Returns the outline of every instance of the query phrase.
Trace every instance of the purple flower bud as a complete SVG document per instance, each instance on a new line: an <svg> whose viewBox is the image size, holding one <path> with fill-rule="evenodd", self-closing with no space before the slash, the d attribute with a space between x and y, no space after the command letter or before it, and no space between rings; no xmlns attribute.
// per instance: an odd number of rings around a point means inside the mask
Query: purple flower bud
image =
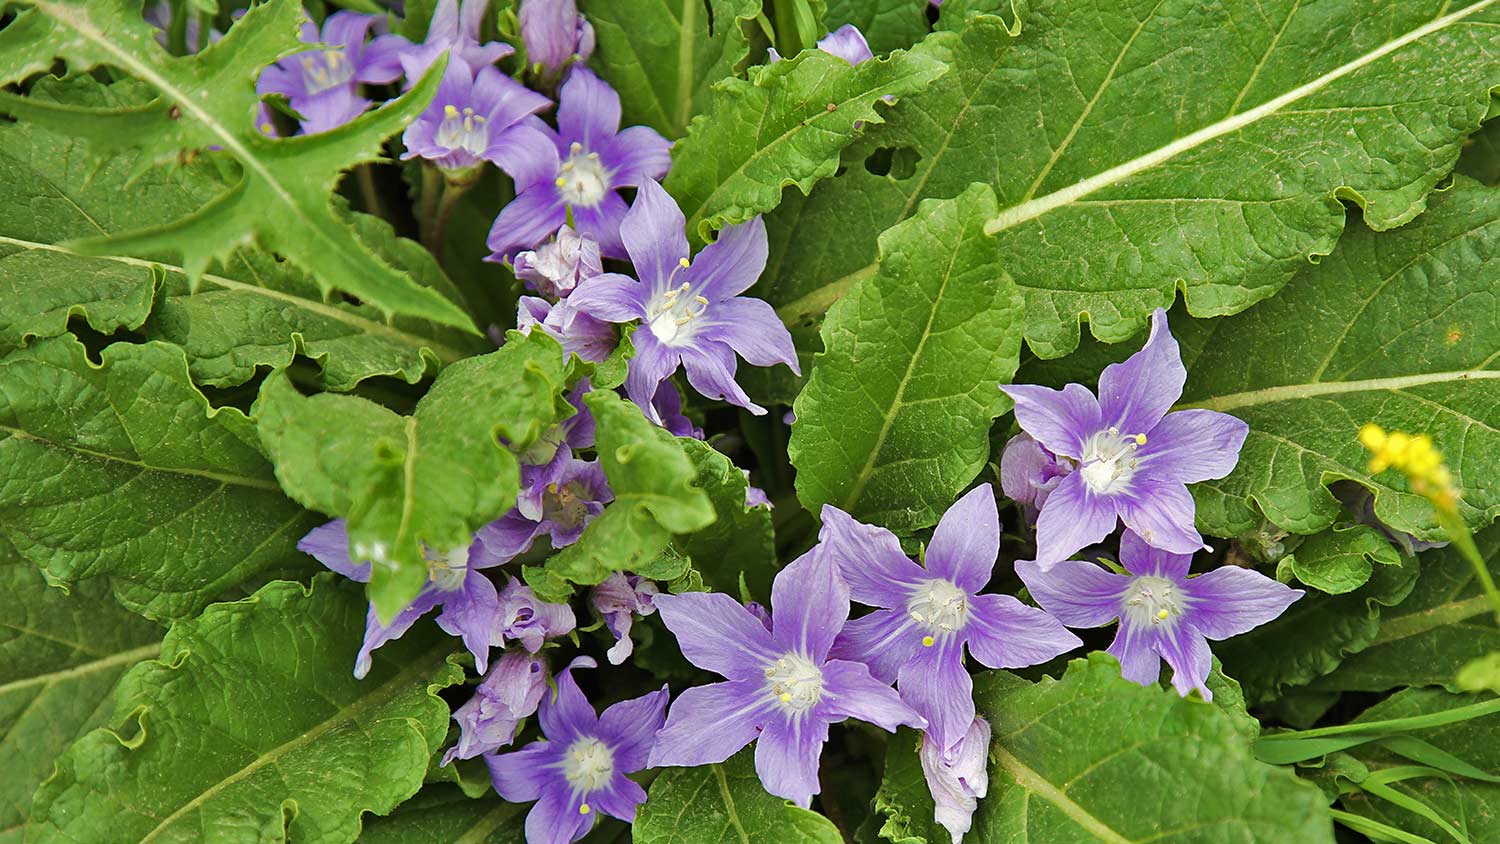
<svg viewBox="0 0 1500 844"><path fill-rule="evenodd" d="M1023 432L1008 441L1001 455L1000 478L1003 494L1021 505L1028 523L1034 524L1047 497L1075 467L1073 461L1055 456L1029 435Z"/></svg>
<svg viewBox="0 0 1500 844"><path fill-rule="evenodd" d="M539 78L550 88L571 62L586 62L595 49L595 36L593 28L577 10L575 0L523 0L519 13L519 22L528 62L539 68Z"/></svg>
<svg viewBox="0 0 1500 844"><path fill-rule="evenodd" d="M514 261L514 274L531 289L544 296L556 299L567 297L579 284L603 273L599 244L592 238L578 233L571 227L564 224L553 239L537 250L521 252Z"/></svg>
<svg viewBox="0 0 1500 844"><path fill-rule="evenodd" d="M537 653L545 639L566 635L576 627L576 621L572 610L568 605L548 603L538 599L530 587L519 580L511 579L499 594L498 624L502 635L507 640L518 641L531 653Z"/></svg>
<svg viewBox="0 0 1500 844"><path fill-rule="evenodd" d="M745 478L747 485L745 500L745 507L750 508L760 506L771 507L771 503L765 491L750 484L750 471L742 469L741 471Z"/></svg>
<svg viewBox="0 0 1500 844"><path fill-rule="evenodd" d="M919 754L920 762L935 804L934 819L950 832L953 844L959 844L970 828L977 801L987 794L987 766L991 727L982 717L976 717L962 739L944 755L937 743L925 736Z"/></svg>
<svg viewBox="0 0 1500 844"><path fill-rule="evenodd" d="M655 583L642 577L615 572L591 590L590 601L595 610L599 612L609 630L618 642L607 651L607 658L611 665L620 665L633 653L633 643L629 636L635 614L645 617L655 612L653 598L660 592Z"/></svg>
<svg viewBox="0 0 1500 844"><path fill-rule="evenodd" d="M452 717L460 726L460 736L457 744L446 753L442 761L444 767L454 759L467 759L494 751L509 744L514 740L520 721L534 713L547 687L548 672L546 658L517 650L506 652L476 688L473 697L454 712Z"/></svg>

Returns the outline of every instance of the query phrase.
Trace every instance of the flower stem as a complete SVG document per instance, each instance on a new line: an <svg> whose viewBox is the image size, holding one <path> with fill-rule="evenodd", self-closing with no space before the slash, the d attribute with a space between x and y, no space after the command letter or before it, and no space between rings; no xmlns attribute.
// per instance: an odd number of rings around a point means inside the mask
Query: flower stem
<svg viewBox="0 0 1500 844"><path fill-rule="evenodd" d="M374 181L373 163L365 163L356 168L356 178L364 204L365 213L384 218L385 216L377 188Z"/></svg>
<svg viewBox="0 0 1500 844"><path fill-rule="evenodd" d="M1457 511L1439 506L1435 508L1440 526L1444 529L1453 544L1472 565L1478 580L1495 613L1497 624L1500 624L1500 593L1485 562L1477 549L1471 533Z"/></svg>
<svg viewBox="0 0 1500 844"><path fill-rule="evenodd" d="M444 188L444 180L441 171L429 164L422 167L421 187L416 208L416 215L420 238L423 244L431 247L431 229L435 223L437 205Z"/></svg>
<svg viewBox="0 0 1500 844"><path fill-rule="evenodd" d="M434 201L435 207L429 215L424 213L423 217L429 224L422 236L423 244L441 263L447 225L458 202L478 180L479 167L458 171L441 171L441 189L439 197ZM427 190L426 178L424 173L423 193L425 198Z"/></svg>

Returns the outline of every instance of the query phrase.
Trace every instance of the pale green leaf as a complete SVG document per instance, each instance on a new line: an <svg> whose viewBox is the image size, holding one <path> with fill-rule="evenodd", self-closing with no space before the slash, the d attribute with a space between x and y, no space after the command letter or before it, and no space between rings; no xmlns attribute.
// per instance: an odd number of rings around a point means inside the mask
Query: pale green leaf
<svg viewBox="0 0 1500 844"><path fill-rule="evenodd" d="M1373 565L1401 565L1400 554L1392 544L1375 529L1362 524L1341 525L1307 538L1297 546L1294 553L1284 558L1279 564L1288 567L1300 582L1328 594L1343 594L1354 590L1365 584L1373 574Z"/></svg>
<svg viewBox="0 0 1500 844"><path fill-rule="evenodd" d="M648 801L639 807L632 833L632 844L839 844L842 840L836 828L825 818L765 792L754 769L752 750L744 750L722 763L690 768L667 768L651 784Z"/></svg>

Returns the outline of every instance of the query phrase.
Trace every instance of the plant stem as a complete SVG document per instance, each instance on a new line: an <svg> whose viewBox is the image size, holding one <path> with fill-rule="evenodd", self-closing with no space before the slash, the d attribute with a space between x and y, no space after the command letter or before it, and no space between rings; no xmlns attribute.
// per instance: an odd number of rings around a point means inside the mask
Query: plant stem
<svg viewBox="0 0 1500 844"><path fill-rule="evenodd" d="M450 180L446 181L432 221L431 229L424 239L424 243L441 264L447 225L458 202L474 183L473 179L459 181Z"/></svg>
<svg viewBox="0 0 1500 844"><path fill-rule="evenodd" d="M1471 532L1456 511L1440 506L1436 507L1439 524L1448 535L1451 541L1471 564L1486 596L1494 610L1497 624L1500 624L1500 594L1486 564L1475 545Z"/></svg>
<svg viewBox="0 0 1500 844"><path fill-rule="evenodd" d="M444 187L444 180L440 171L434 165L424 164L422 171L421 187L415 212L421 241L430 248L430 231L435 221L437 204Z"/></svg>
<svg viewBox="0 0 1500 844"><path fill-rule="evenodd" d="M778 308L777 313L784 323L792 328L804 324L813 324L819 316L840 299L859 282L874 275L879 267L878 262L871 264L819 288Z"/></svg>
<svg viewBox="0 0 1500 844"><path fill-rule="evenodd" d="M364 205L364 211L369 214L385 218L382 204L374 180L373 171L374 163L365 163L356 168L356 177Z"/></svg>

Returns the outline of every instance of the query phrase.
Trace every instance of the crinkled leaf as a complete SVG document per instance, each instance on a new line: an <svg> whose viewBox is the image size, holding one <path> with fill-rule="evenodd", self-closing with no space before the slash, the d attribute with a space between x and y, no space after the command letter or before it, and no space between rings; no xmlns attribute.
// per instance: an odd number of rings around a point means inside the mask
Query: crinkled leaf
<svg viewBox="0 0 1500 844"><path fill-rule="evenodd" d="M435 692L462 680L462 669L447 660L454 641L425 627L385 646L389 653L364 680L355 680L348 670L363 633L366 608L359 591L325 574L314 578L312 588L279 580L239 602L214 605L197 618L176 623L163 642L161 659L131 669L116 689L113 726L87 735L58 760L58 773L38 790L27 841L115 844L294 841L315 844L354 841L364 812L385 814L420 788L429 758L446 734L449 709Z"/></svg>
<svg viewBox="0 0 1500 844"><path fill-rule="evenodd" d="M413 798L403 803L389 816L367 818L357 844L514 844L524 839L524 819L530 805L504 802L492 793L482 799L472 799L456 786L440 785L425 788Z"/></svg>
<svg viewBox="0 0 1500 844"><path fill-rule="evenodd" d="M933 525L958 493L973 480L989 453L988 428L1007 405L998 387L1013 376L1019 359L1022 299L1001 264L994 240L982 234L982 224L995 207L993 193L986 186L975 186L956 199L926 203L915 218L882 235L880 268L831 310L822 328L825 351L815 359L809 384L797 399L789 453L797 471L797 492L804 506L815 512L826 502L899 531Z"/></svg>
<svg viewBox="0 0 1500 844"><path fill-rule="evenodd" d="M902 101L848 153L847 173L820 186L809 200L778 211L789 219L771 228L795 240L772 285L778 305L812 294L869 265L876 257L876 235L912 214L921 198L955 196L974 180L994 185L1001 207L989 224L1027 301L1027 342L1042 357L1060 356L1077 345L1081 318L1099 338L1114 342L1132 335L1181 288L1194 315L1235 313L1273 294L1310 256L1329 252L1345 223L1340 197L1359 201L1370 224L1384 231L1421 213L1427 193L1452 167L1463 141L1487 114L1490 89L1500 83L1500 9L1490 0L1464 5L1435 0L1369 0L1241 2L1190 0L1081 0L1034 6L1013 40L1003 19L978 15L959 33L935 33L916 48L954 66L950 78ZM893 150L897 165L882 173L867 160L879 150Z"/></svg>
<svg viewBox="0 0 1500 844"><path fill-rule="evenodd" d="M690 768L667 768L651 784L648 801L639 807L632 833L632 844L838 844L843 840L834 825L821 815L798 807L765 792L754 769L752 750L744 750L722 763Z"/></svg>
<svg viewBox="0 0 1500 844"><path fill-rule="evenodd" d="M673 166L664 185L685 212L689 236L707 241L710 232L777 207L784 186L796 185L805 195L818 180L834 175L841 151L863 127L883 120L877 106L886 97L898 97L921 91L948 70L946 65L920 52L897 52L886 58L865 61L856 66L818 50L807 50L795 57L751 72L752 81L730 78L716 84L706 112L695 121L688 135L673 147Z"/></svg>
<svg viewBox="0 0 1500 844"><path fill-rule="evenodd" d="M81 106L0 92L0 111L88 140L91 152L100 157L131 148L142 150L140 165L173 159L182 151L216 147L242 169L237 183L191 213L165 223L82 237L66 244L73 251L102 256L181 254L187 276L196 282L211 264L254 236L264 247L316 272L313 278L325 294L337 287L387 313L418 317L473 331L472 321L456 304L376 256L341 219L329 199L344 169L379 158L383 139L400 131L423 109L438 85L442 62L402 98L327 133L281 140L265 137L252 121L258 98L253 85L261 67L307 46L296 40L303 14L296 0L277 0L253 7L217 42L196 55L175 58L155 42L155 30L141 16L140 7L121 0L37 0L17 18L24 31L41 27L46 36L0 52L0 81L18 81L62 58L74 74L105 64L149 83L160 95L146 104L114 107Z"/></svg>
<svg viewBox="0 0 1500 844"><path fill-rule="evenodd" d="M255 426L236 408L212 408L191 382L182 350L161 343L112 345L102 352L102 366L93 365L72 335L38 342L0 358L0 515L0 526L23 556L39 566L50 581L61 585L107 574L121 603L154 619L190 617L229 589L295 556L295 543L319 518L285 497L259 447Z"/></svg>
<svg viewBox="0 0 1500 844"><path fill-rule="evenodd" d="M423 547L439 552L469 545L475 531L513 506L519 487L519 465L514 451L526 449L541 433L572 412L562 395L566 376L559 344L541 331L528 336L512 333L505 347L488 355L465 359L444 369L410 417L401 415L361 397L324 394L302 396L283 372L266 380L254 409L263 441L288 494L312 509L347 519L352 557L375 562L370 588L371 601L386 618L408 604L428 578Z"/></svg>
<svg viewBox="0 0 1500 844"><path fill-rule="evenodd" d="M717 517L713 523L676 541L674 545L689 556L704 585L716 591L737 595L742 581L757 600L769 601L771 580L776 571L776 549L770 508L764 505L752 507L746 505L747 479L728 457L702 441L679 439L679 443L696 468L695 485L707 493Z"/></svg>
<svg viewBox="0 0 1500 844"><path fill-rule="evenodd" d="M1369 580L1373 572L1373 565L1401 565L1400 554L1392 544L1374 528L1359 524L1338 526L1307 538L1296 547L1295 552L1279 561L1278 573L1283 565L1302 583L1329 594L1343 594L1357 589Z"/></svg>
<svg viewBox="0 0 1500 844"><path fill-rule="evenodd" d="M615 571L630 571L657 579L670 579L684 573L686 560L674 556L660 559L674 534L688 534L713 524L716 516L711 498L694 484L699 472L678 439L647 420L638 408L608 390L594 390L583 398L596 423L596 449L615 499L589 523L577 541L548 559L543 566L526 568L525 580L546 600L565 600L572 593L572 584L596 585Z"/></svg>

